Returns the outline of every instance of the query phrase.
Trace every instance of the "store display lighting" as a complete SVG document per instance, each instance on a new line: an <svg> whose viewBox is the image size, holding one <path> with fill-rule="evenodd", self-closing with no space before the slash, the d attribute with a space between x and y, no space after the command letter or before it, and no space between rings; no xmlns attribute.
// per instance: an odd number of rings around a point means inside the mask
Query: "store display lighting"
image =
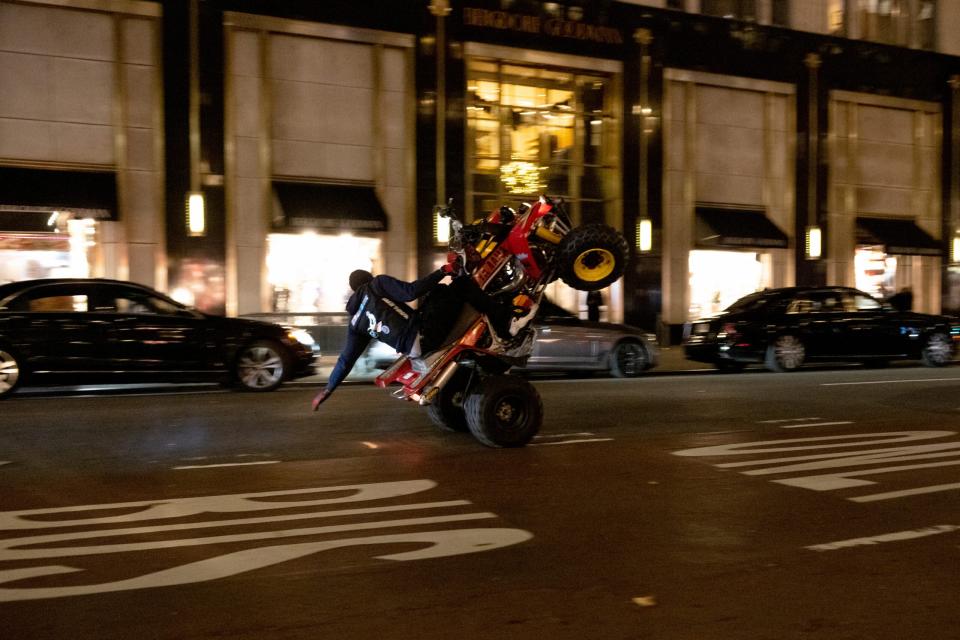
<svg viewBox="0 0 960 640"><path fill-rule="evenodd" d="M806 255L807 259L819 259L822 255L822 233L819 226L812 226L807 228L806 235Z"/></svg>
<svg viewBox="0 0 960 640"><path fill-rule="evenodd" d="M652 250L652 221L649 219L640 219L637 226L637 247L640 252L648 252Z"/></svg>
<svg viewBox="0 0 960 640"><path fill-rule="evenodd" d="M520 161L514 161L500 166L501 180L510 194L524 194L537 193L547 186L541 182L541 174L546 168L530 162Z"/></svg>
<svg viewBox="0 0 960 640"><path fill-rule="evenodd" d="M188 234L193 237L204 236L206 232L205 211L205 204L203 194L198 192L192 192L188 194L187 203L187 224Z"/></svg>

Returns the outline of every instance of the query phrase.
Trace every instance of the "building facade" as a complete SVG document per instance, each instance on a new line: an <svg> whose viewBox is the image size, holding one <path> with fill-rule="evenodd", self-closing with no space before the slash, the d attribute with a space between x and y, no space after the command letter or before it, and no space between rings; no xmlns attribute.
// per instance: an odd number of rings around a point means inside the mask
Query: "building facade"
<svg viewBox="0 0 960 640"><path fill-rule="evenodd" d="M344 2L205 0L1 0L0 22L0 281L66 274L130 279L154 286L203 309L233 314L341 311L350 270L362 267L411 279L443 259L443 222L432 219L432 205L452 198L467 219L547 193L565 198L575 222L604 222L625 232L634 253L626 276L604 293L604 317L660 330L664 340L677 341L686 322L765 286L849 284L883 297L910 286L917 311L960 313L960 110L960 6L931 0L723 0L577 1L489 0ZM557 284L549 294L572 311L586 312L585 295Z"/></svg>

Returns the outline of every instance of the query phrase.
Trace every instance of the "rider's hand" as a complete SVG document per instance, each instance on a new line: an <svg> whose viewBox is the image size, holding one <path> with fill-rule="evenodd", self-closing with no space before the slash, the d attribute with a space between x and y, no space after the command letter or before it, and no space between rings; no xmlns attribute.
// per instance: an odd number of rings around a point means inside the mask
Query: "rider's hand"
<svg viewBox="0 0 960 640"><path fill-rule="evenodd" d="M315 413L319 408L319 406L331 395L326 389L323 389L314 397L311 403L312 409Z"/></svg>
<svg viewBox="0 0 960 640"><path fill-rule="evenodd" d="M455 276L459 274L461 270L460 257L456 252L450 251L447 255L447 263L442 266L441 269L445 274Z"/></svg>

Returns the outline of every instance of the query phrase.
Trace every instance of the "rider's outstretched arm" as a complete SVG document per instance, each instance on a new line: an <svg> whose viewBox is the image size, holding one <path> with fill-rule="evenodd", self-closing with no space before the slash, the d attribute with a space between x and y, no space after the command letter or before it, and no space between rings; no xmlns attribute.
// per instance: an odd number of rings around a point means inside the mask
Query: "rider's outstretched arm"
<svg viewBox="0 0 960 640"><path fill-rule="evenodd" d="M366 334L361 334L348 330L347 333L346 343L338 358L336 365L332 371L325 388L328 396L339 385L352 369L356 362L367 346L371 338Z"/></svg>
<svg viewBox="0 0 960 640"><path fill-rule="evenodd" d="M387 275L381 275L374 277L372 283L375 289L379 289L378 292L395 301L406 302L416 300L434 288L446 274L442 268L413 282L402 281Z"/></svg>

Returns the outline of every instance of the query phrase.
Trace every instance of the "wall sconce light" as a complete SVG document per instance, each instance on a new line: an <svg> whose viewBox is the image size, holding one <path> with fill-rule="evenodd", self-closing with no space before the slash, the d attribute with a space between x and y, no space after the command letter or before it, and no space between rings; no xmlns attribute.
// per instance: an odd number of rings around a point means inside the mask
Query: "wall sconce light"
<svg viewBox="0 0 960 640"><path fill-rule="evenodd" d="M652 220L645 218L638 220L637 227L637 236L636 241L637 247L640 252L651 252L653 243L652 238Z"/></svg>
<svg viewBox="0 0 960 640"><path fill-rule="evenodd" d="M434 213L434 237L436 245L445 245L449 242L450 236L450 219L446 217L442 217L439 213Z"/></svg>
<svg viewBox="0 0 960 640"><path fill-rule="evenodd" d="M205 207L205 203L203 194L199 192L189 192L187 200L187 225L188 235L192 237L204 236L206 232Z"/></svg>
<svg viewBox="0 0 960 640"><path fill-rule="evenodd" d="M809 226L806 231L805 248L806 258L812 260L821 258L822 254L822 232L820 226Z"/></svg>

